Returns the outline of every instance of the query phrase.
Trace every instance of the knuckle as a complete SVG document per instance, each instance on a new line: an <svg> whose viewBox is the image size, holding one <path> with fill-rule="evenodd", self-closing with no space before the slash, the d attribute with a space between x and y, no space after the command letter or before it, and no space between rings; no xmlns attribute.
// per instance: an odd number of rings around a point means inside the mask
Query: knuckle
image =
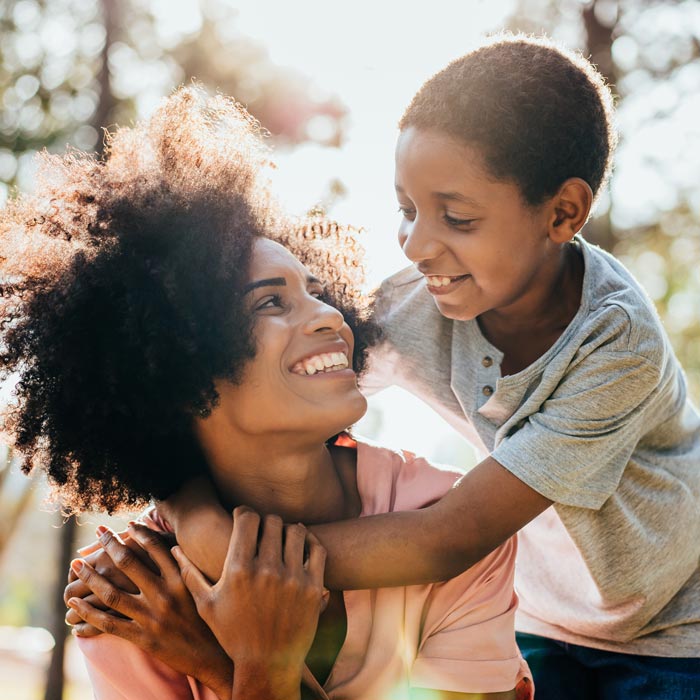
<svg viewBox="0 0 700 700"><path fill-rule="evenodd" d="M269 514L265 516L264 523L265 527L270 527L270 526L281 529L283 525L283 520L279 515L273 514Z"/></svg>
<svg viewBox="0 0 700 700"><path fill-rule="evenodd" d="M116 630L116 623L112 616L106 615L104 620L102 626L103 631L108 634L114 634Z"/></svg>
<svg viewBox="0 0 700 700"><path fill-rule="evenodd" d="M327 551L325 547L321 543L317 541L317 542L311 544L311 550L318 556L324 560L327 555Z"/></svg>
<svg viewBox="0 0 700 700"><path fill-rule="evenodd" d="M302 538L306 535L306 529L303 525L299 524L290 524L285 527L285 534L287 537Z"/></svg>
<svg viewBox="0 0 700 700"><path fill-rule="evenodd" d="M150 528L143 525L135 524L137 525L132 526L138 535L140 541L145 548L152 548L158 546L162 543L162 538Z"/></svg>
<svg viewBox="0 0 700 700"><path fill-rule="evenodd" d="M268 583L279 580L281 578L279 568L270 563L262 563L257 570L257 574L261 581Z"/></svg>
<svg viewBox="0 0 700 700"><path fill-rule="evenodd" d="M238 506L234 512L234 516L243 523L248 523L252 525L259 524L260 520L259 514L255 511L245 506Z"/></svg>
<svg viewBox="0 0 700 700"><path fill-rule="evenodd" d="M132 550L126 547L122 547L114 555L113 560L114 564L120 569L128 569L135 563L136 556Z"/></svg>
<svg viewBox="0 0 700 700"><path fill-rule="evenodd" d="M106 589L102 598L104 603L109 607L115 609L119 604L121 599L121 595L119 590L111 586Z"/></svg>
<svg viewBox="0 0 700 700"><path fill-rule="evenodd" d="M65 604L67 605L69 598L75 597L73 593L74 587L74 582L67 584L64 590L63 599Z"/></svg>

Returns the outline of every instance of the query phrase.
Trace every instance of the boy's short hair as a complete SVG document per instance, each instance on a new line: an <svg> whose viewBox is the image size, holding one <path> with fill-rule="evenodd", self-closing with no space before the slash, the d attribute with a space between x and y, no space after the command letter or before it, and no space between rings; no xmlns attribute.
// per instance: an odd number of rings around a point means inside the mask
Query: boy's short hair
<svg viewBox="0 0 700 700"><path fill-rule="evenodd" d="M609 175L616 137L613 121L613 100L608 86L593 65L581 56L560 48L547 39L508 35L499 37L455 60L427 81L416 94L399 122L400 130L412 127L438 130L478 148L483 154L487 167L496 178L512 180L519 186L526 201L534 206L554 194L567 178L578 177L586 181L596 196Z"/></svg>

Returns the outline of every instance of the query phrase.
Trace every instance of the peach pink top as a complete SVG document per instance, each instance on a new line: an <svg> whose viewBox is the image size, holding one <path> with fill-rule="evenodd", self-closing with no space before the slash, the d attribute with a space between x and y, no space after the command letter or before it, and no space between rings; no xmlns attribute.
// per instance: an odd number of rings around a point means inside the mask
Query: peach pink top
<svg viewBox="0 0 700 700"><path fill-rule="evenodd" d="M531 677L517 647L514 634L514 618L517 602L512 583L517 541L512 538L462 575L441 584L343 592L348 621L346 638L328 680L322 688L306 668L304 681L319 697L334 700L370 700L408 698L411 687L468 693L487 693L518 689L518 700L533 697ZM176 673L123 640L105 635L79 640L97 700L214 700L214 694L192 679ZM399 510L419 509L439 499L453 484L460 474L430 464L408 453L392 451L362 442L358 443L357 476L363 516ZM347 446L356 446L347 438L341 438Z"/></svg>

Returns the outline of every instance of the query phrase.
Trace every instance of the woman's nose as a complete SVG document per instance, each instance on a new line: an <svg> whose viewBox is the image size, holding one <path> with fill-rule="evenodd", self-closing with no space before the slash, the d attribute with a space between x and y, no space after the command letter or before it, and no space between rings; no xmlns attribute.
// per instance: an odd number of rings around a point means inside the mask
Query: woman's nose
<svg viewBox="0 0 700 700"><path fill-rule="evenodd" d="M440 243L427 226L418 217L412 221L403 221L400 226L398 235L399 243L404 253L408 259L415 263L421 262L435 258L439 254L440 248Z"/></svg>
<svg viewBox="0 0 700 700"><path fill-rule="evenodd" d="M341 312L333 306L318 298L314 298L314 302L311 315L306 325L306 332L311 333L327 330L328 331L338 332L344 324L345 320Z"/></svg>

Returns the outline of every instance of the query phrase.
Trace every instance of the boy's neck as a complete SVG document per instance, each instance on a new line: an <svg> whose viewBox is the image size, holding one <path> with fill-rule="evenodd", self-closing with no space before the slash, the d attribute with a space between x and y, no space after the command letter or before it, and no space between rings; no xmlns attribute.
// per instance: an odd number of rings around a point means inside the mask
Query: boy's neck
<svg viewBox="0 0 700 700"><path fill-rule="evenodd" d="M520 371L534 362L554 344L575 316L580 306L583 282L584 266L580 250L576 245L564 244L559 255L539 278L539 284L515 304L505 309L492 310L478 317L479 326L486 339L505 354L500 368L503 375L510 374Z"/></svg>

